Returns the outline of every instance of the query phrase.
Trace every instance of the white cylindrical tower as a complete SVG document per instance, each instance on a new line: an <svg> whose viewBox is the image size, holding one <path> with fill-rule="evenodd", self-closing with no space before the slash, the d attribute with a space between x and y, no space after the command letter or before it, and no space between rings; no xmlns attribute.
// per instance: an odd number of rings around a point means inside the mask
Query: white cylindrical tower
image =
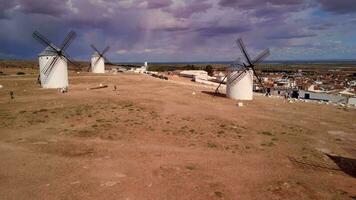
<svg viewBox="0 0 356 200"><path fill-rule="evenodd" d="M239 100L252 100L253 98L253 70L248 70L245 75L243 74L242 73L241 78L238 78L235 82L231 83L237 74L241 73L242 68L241 70L236 70L230 71L229 69L227 76L227 82L226 93L227 97L232 99Z"/></svg>
<svg viewBox="0 0 356 200"><path fill-rule="evenodd" d="M44 88L64 88L68 87L68 76L67 61L60 58L58 58L52 69L48 75L47 77L42 71L52 62L52 61L57 55L57 54L52 48L48 47L44 50L44 51L40 53L38 57L39 61L39 65L40 75L41 86Z"/></svg>
<svg viewBox="0 0 356 200"><path fill-rule="evenodd" d="M144 68L146 72L148 69L148 62L146 62L148 61L144 62Z"/></svg>
<svg viewBox="0 0 356 200"><path fill-rule="evenodd" d="M91 62L91 68L93 73L105 73L105 61L103 57L100 57L101 56L96 52L92 55ZM99 56L100 58L99 60Z"/></svg>

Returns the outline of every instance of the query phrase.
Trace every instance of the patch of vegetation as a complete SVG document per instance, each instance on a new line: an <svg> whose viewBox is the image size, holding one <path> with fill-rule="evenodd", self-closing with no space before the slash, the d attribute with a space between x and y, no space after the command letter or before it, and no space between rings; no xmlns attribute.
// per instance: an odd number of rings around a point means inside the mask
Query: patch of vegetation
<svg viewBox="0 0 356 200"><path fill-rule="evenodd" d="M17 72L16 75L25 75L25 73L20 71L21 72Z"/></svg>
<svg viewBox="0 0 356 200"><path fill-rule="evenodd" d="M129 108L133 106L133 104L131 103L125 103L127 104L123 105L123 108Z"/></svg>
<svg viewBox="0 0 356 200"><path fill-rule="evenodd" d="M195 130L194 129L190 129L189 132L191 133L195 133Z"/></svg>
<svg viewBox="0 0 356 200"><path fill-rule="evenodd" d="M76 133L75 134L76 136L81 137L90 137L95 136L96 132L92 130L86 129L82 129L84 130L80 130Z"/></svg>
<svg viewBox="0 0 356 200"><path fill-rule="evenodd" d="M264 131L257 133L260 134L268 136L273 136L273 134L271 132L267 131Z"/></svg>
<svg viewBox="0 0 356 200"><path fill-rule="evenodd" d="M215 191L214 193L217 197L222 198L223 197L223 193L219 191Z"/></svg>
<svg viewBox="0 0 356 200"><path fill-rule="evenodd" d="M204 70L205 71L207 72L209 76L213 76L214 74L214 69L212 65L207 65Z"/></svg>
<svg viewBox="0 0 356 200"><path fill-rule="evenodd" d="M225 128L227 126L225 124L221 124L220 126L221 128Z"/></svg>
<svg viewBox="0 0 356 200"><path fill-rule="evenodd" d="M105 122L105 119L96 119L96 122L103 123L101 122Z"/></svg>
<svg viewBox="0 0 356 200"><path fill-rule="evenodd" d="M272 142L268 142L266 143L262 143L261 146L265 146L270 147L276 145Z"/></svg>
<svg viewBox="0 0 356 200"><path fill-rule="evenodd" d="M217 148L217 145L213 143L209 143L211 142L207 143L208 148Z"/></svg>
<svg viewBox="0 0 356 200"><path fill-rule="evenodd" d="M191 164L190 164L186 166L185 165L186 169L191 170L196 170L197 168L195 165Z"/></svg>

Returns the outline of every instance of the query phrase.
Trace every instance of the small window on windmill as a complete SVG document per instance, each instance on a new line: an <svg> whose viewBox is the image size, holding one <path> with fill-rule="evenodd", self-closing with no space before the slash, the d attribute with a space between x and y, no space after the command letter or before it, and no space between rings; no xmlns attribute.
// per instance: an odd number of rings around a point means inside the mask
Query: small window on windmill
<svg viewBox="0 0 356 200"><path fill-rule="evenodd" d="M48 57L45 58L48 60Z"/></svg>

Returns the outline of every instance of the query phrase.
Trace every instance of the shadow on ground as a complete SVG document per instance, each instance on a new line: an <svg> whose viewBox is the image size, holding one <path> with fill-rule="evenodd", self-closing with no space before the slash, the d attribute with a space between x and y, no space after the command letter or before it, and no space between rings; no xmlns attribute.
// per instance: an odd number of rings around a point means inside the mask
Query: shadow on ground
<svg viewBox="0 0 356 200"><path fill-rule="evenodd" d="M212 96L215 97L224 97L225 99L226 95L226 94L212 92L210 91L202 91L203 94L207 94Z"/></svg>
<svg viewBox="0 0 356 200"><path fill-rule="evenodd" d="M337 156L326 154L340 169L340 170L349 175L355 178L356 178L356 159L349 158L338 156Z"/></svg>

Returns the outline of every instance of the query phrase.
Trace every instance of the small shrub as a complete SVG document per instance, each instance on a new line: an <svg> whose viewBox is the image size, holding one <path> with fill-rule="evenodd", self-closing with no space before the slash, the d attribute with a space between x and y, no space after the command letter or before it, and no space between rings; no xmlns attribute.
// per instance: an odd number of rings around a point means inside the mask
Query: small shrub
<svg viewBox="0 0 356 200"><path fill-rule="evenodd" d="M220 198L223 197L223 193L219 191L216 191L214 192L216 196Z"/></svg>
<svg viewBox="0 0 356 200"><path fill-rule="evenodd" d="M218 146L216 144L212 143L207 143L207 146L210 148L216 148Z"/></svg>
<svg viewBox="0 0 356 200"><path fill-rule="evenodd" d="M25 75L25 73L20 71L21 72L17 72L16 75Z"/></svg>
<svg viewBox="0 0 356 200"><path fill-rule="evenodd" d="M207 65L204 70L208 73L209 76L213 76L214 74L214 70L213 66L209 65Z"/></svg>
<svg viewBox="0 0 356 200"><path fill-rule="evenodd" d="M195 166L191 164L189 165L188 166L187 164L186 169L191 170L196 170L196 166Z"/></svg>
<svg viewBox="0 0 356 200"><path fill-rule="evenodd" d="M271 132L267 131L261 131L263 132L259 132L259 134L270 136L274 136L273 135Z"/></svg>

